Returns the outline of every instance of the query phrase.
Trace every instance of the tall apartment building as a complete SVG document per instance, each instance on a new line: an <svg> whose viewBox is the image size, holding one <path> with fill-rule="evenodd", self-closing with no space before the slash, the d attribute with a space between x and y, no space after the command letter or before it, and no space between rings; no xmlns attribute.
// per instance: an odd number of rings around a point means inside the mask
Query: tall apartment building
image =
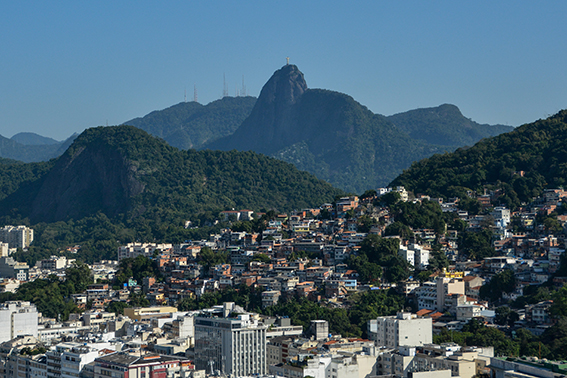
<svg viewBox="0 0 567 378"><path fill-rule="evenodd" d="M259 323L254 319L253 314L243 313L233 316L234 303L225 303L222 308L217 308L206 310L194 318L195 330L195 365L197 370L217 371L230 376L241 376L262 375L266 374L266 333L267 327Z"/></svg>
<svg viewBox="0 0 567 378"><path fill-rule="evenodd" d="M33 242L34 236L34 230L23 225L19 226L15 226L7 225L0 229L0 242L8 243L10 248L27 248Z"/></svg>
<svg viewBox="0 0 567 378"><path fill-rule="evenodd" d="M447 306L447 301L449 297L455 294L461 295L465 296L465 283L463 279L464 275L462 272L447 272L445 271L436 278L437 294L437 311L444 312Z"/></svg>
<svg viewBox="0 0 567 378"><path fill-rule="evenodd" d="M0 256L0 277L5 278L14 278L21 281L28 281L29 266L25 263L16 261L12 257L6 256Z"/></svg>
<svg viewBox="0 0 567 378"><path fill-rule="evenodd" d="M35 305L29 302L19 301L8 301L0 305L0 342L3 342L11 340L19 336L28 335L38 338L38 313Z"/></svg>
<svg viewBox="0 0 567 378"><path fill-rule="evenodd" d="M420 346L432 343L432 319L418 317L414 314L400 312L395 316L380 317L370 320L368 324L368 331L370 339L374 341L377 346L385 346L391 348L397 348L401 346Z"/></svg>
<svg viewBox="0 0 567 378"><path fill-rule="evenodd" d="M400 244L398 254L402 257L409 263L416 268L422 270L426 269L429 264L430 251L422 246L414 243L407 246L401 245Z"/></svg>

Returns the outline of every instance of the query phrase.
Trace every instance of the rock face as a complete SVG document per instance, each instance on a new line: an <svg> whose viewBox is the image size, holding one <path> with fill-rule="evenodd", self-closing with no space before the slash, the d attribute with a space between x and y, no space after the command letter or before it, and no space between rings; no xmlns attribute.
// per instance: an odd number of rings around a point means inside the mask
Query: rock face
<svg viewBox="0 0 567 378"><path fill-rule="evenodd" d="M233 134L205 146L211 149L253 151L269 155L293 164L346 191L360 193L368 189L386 185L413 162L437 153L451 151L458 147L472 144L484 137L497 134L504 131L487 125L479 125L465 118L455 106L444 105L437 108L418 110L389 117L375 114L346 94L322 89L308 89L303 75L295 65L286 65L275 72L265 85L250 115Z"/></svg>
<svg viewBox="0 0 567 378"><path fill-rule="evenodd" d="M207 146L211 149L251 151L263 153L291 163L347 191L360 192L379 185L384 185L415 160L443 151L437 147L414 142L407 134L399 132L385 117L376 115L347 95L337 92L319 89L308 89L303 75L295 65L286 65L274 73L264 87L250 115L234 133Z"/></svg>
<svg viewBox="0 0 567 378"><path fill-rule="evenodd" d="M276 71L264 86L250 115L236 131L233 135L223 138L206 147L213 149L230 149L235 148L242 151L251 150L267 154L296 142L297 137L289 127L293 120L293 107L307 90L307 85L303 75L295 65L287 65Z"/></svg>
<svg viewBox="0 0 567 378"><path fill-rule="evenodd" d="M64 154L45 178L32 204L31 219L40 219L44 221L53 221L63 219L79 219L83 217L100 211L110 216L125 212L128 208L131 198L141 193L144 189L144 185L134 177L136 169L121 153L114 149L103 146L80 146L71 154Z"/></svg>
<svg viewBox="0 0 567 378"><path fill-rule="evenodd" d="M189 216L210 211L214 213L227 208L272 208L285 210L310 207L330 201L343 192L288 163L252 152L179 150L133 126L87 128L75 141L62 156L53 161L33 165L22 173L32 177L32 170L39 170L33 179L19 179L20 186L0 201L0 214L12 214L29 219L32 223L77 220L99 214L112 218L118 217L120 221L138 219L160 223L165 219L185 219ZM12 164L12 170L6 169L7 174L15 174L16 165Z"/></svg>

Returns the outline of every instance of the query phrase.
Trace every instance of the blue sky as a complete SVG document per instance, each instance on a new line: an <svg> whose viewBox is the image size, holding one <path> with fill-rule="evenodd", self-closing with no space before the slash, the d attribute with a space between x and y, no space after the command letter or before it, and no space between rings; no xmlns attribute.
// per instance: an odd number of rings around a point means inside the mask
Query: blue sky
<svg viewBox="0 0 567 378"><path fill-rule="evenodd" d="M248 94L256 96L274 71L284 65L286 56L303 71L309 88L323 88L346 93L376 113L388 115L412 109L450 103L457 105L466 116L480 123L519 125L543 118L567 107L567 24L564 20L567 2L489 1L468 2L450 1L186 1L100 1L0 2L0 134L7 137L21 131L29 131L61 140L88 127L118 124L183 101L185 89L191 101L195 84L200 104L221 98L224 74L232 96L245 80Z"/></svg>

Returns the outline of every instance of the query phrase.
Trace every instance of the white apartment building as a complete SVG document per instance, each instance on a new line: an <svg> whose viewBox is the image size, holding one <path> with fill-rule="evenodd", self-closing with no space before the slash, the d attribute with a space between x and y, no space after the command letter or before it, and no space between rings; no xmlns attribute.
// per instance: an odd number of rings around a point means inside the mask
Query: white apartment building
<svg viewBox="0 0 567 378"><path fill-rule="evenodd" d="M379 358L379 375L393 375L406 378L428 377L432 378L457 376L463 378L472 378L478 374L482 373L486 373L485 369L491 356L493 356L493 348L470 348L463 350L457 344L437 345L433 345L435 344L416 348L414 347L403 347L398 350L392 350L384 352Z"/></svg>
<svg viewBox="0 0 567 378"><path fill-rule="evenodd" d="M85 365L89 364L99 357L99 351L103 349L115 349L110 343L87 344L72 342L58 343L55 348L46 352L47 377L58 378L58 377L67 378L74 378L79 376Z"/></svg>
<svg viewBox="0 0 567 378"><path fill-rule="evenodd" d="M254 318L254 314L244 313L231 317L234 307L234 303L225 303L222 309L213 309L205 310L194 318L195 330L195 365L197 370L218 371L229 376L249 376L266 374L266 333L267 327L261 324Z"/></svg>
<svg viewBox="0 0 567 378"><path fill-rule="evenodd" d="M41 269L50 270L57 270L64 269L71 266L75 259L68 259L64 256L52 256L48 259L43 259L40 263Z"/></svg>
<svg viewBox="0 0 567 378"><path fill-rule="evenodd" d="M310 356L310 359L305 359L295 364L284 364L270 365L269 370L271 375L289 378L300 378L309 376L315 378L363 378L376 375L377 360L374 348L371 350L366 350L360 353L351 353L345 352Z"/></svg>
<svg viewBox="0 0 567 378"><path fill-rule="evenodd" d="M370 339L375 341L376 346L382 347L395 348L402 346L420 346L432 343L432 319L418 317L414 314L400 312L395 316L379 317L368 322L368 331Z"/></svg>
<svg viewBox="0 0 567 378"><path fill-rule="evenodd" d="M506 228L510 222L511 220L510 210L504 207L495 207L491 213L492 216L495 220L496 225L499 227Z"/></svg>
<svg viewBox="0 0 567 378"><path fill-rule="evenodd" d="M129 258L135 258L140 255L148 257L153 255L154 251L164 251L173 249L173 244L140 243L129 243L125 246L118 247L118 259L119 263L122 259Z"/></svg>
<svg viewBox="0 0 567 378"><path fill-rule="evenodd" d="M20 281L28 281L29 266L25 263L16 261L12 257L6 256L0 256L0 277L5 278L14 278Z"/></svg>
<svg viewBox="0 0 567 378"><path fill-rule="evenodd" d="M7 225L0 229L0 242L7 243L9 244L9 248L20 248L24 249L28 247L33 241L34 237L34 233L33 229L27 227L22 225L16 226Z"/></svg>
<svg viewBox="0 0 567 378"><path fill-rule="evenodd" d="M419 287L414 290L414 293L417 299L418 303L418 309L421 310L421 309L434 310L437 308L437 287L436 283L432 282L425 282Z"/></svg>
<svg viewBox="0 0 567 378"><path fill-rule="evenodd" d="M407 246L401 245L400 244L398 254L402 257L409 263L417 269L425 270L429 264L430 251L419 244L412 243Z"/></svg>
<svg viewBox="0 0 567 378"><path fill-rule="evenodd" d="M0 342L3 342L11 340L19 336L30 335L38 338L38 313L35 305L29 302L19 301L8 301L0 305Z"/></svg>
<svg viewBox="0 0 567 378"><path fill-rule="evenodd" d="M456 319L459 321L467 321L473 318L480 317L481 315L482 307L478 305L474 304L467 304L463 305L460 305L456 307Z"/></svg>

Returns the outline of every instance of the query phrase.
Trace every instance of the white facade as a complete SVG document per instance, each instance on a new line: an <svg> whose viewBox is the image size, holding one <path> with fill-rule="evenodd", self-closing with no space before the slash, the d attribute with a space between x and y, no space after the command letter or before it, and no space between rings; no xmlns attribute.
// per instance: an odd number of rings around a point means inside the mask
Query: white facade
<svg viewBox="0 0 567 378"><path fill-rule="evenodd" d="M432 282L425 282L419 287L414 290L418 303L418 309L421 310L421 309L434 310L437 308L437 285Z"/></svg>
<svg viewBox="0 0 567 378"><path fill-rule="evenodd" d="M127 258L135 258L140 255L143 255L147 257L151 256L155 251L163 251L168 250L173 248L173 244L166 244L144 243L130 243L125 246L118 247L118 261Z"/></svg>
<svg viewBox="0 0 567 378"><path fill-rule="evenodd" d="M510 210L504 207L495 207L491 214L495 220L496 226L506 228L510 222L511 221Z"/></svg>
<svg viewBox="0 0 567 378"><path fill-rule="evenodd" d="M195 317L195 365L198 370L219 371L225 374L235 376L246 376L266 374L266 326L260 324L252 318L251 314L241 314L236 317L227 317L228 313L223 317L202 315Z"/></svg>
<svg viewBox="0 0 567 378"><path fill-rule="evenodd" d="M377 346L382 347L396 348L402 346L420 346L432 343L432 318L420 318L413 314L399 312L397 316L379 317L374 320L370 320L368 325L370 337L374 340Z"/></svg>
<svg viewBox="0 0 567 378"><path fill-rule="evenodd" d="M460 305L456 307L456 315L457 320L462 321L467 321L471 319L476 317L480 317L482 308L477 305L472 304L468 305Z"/></svg>
<svg viewBox="0 0 567 378"><path fill-rule="evenodd" d="M7 225L0 229L0 242L8 243L10 248L20 248L24 249L28 247L33 242L34 236L34 230L23 225L19 226L15 226Z"/></svg>
<svg viewBox="0 0 567 378"><path fill-rule="evenodd" d="M66 268L70 266L76 260L74 259L69 260L64 256L52 256L48 259L41 260L41 269L52 270L58 270Z"/></svg>
<svg viewBox="0 0 567 378"><path fill-rule="evenodd" d="M38 338L38 313L36 307L29 302L17 301L9 301L0 305L0 342L3 342L11 340L19 336L28 335Z"/></svg>
<svg viewBox="0 0 567 378"><path fill-rule="evenodd" d="M402 257L409 263L416 268L421 270L425 270L429 264L430 251L422 246L413 243L406 246L400 245L399 248L398 254Z"/></svg>

